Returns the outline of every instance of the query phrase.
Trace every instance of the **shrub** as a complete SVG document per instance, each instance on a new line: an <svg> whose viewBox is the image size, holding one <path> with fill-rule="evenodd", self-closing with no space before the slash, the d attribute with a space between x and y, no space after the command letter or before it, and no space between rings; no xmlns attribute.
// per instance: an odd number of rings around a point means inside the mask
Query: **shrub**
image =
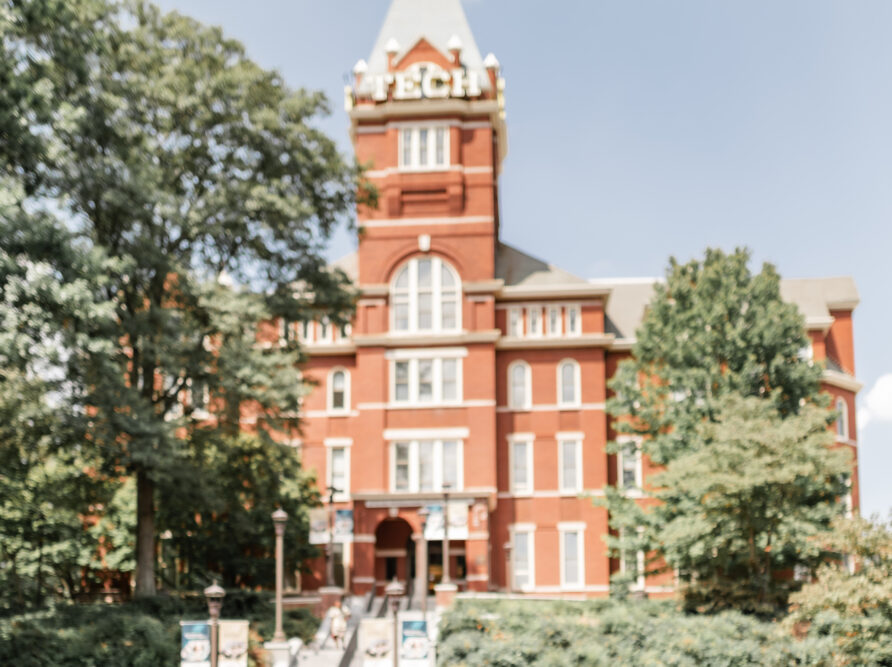
<svg viewBox="0 0 892 667"><path fill-rule="evenodd" d="M736 666L755 665L828 665L829 644L822 639L796 640L776 623L762 621L733 611L714 615L692 615L678 610L669 602L626 602L607 600L577 602L460 600L440 623L439 665L512 667L522 665L548 666L581 665L651 664L679 666L720 665Z"/></svg>

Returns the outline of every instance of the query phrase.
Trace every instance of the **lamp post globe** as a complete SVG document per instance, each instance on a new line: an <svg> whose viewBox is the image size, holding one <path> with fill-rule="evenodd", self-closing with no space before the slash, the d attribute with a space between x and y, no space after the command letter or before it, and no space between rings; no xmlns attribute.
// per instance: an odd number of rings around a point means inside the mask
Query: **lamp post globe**
<svg viewBox="0 0 892 667"><path fill-rule="evenodd" d="M222 602L225 595L225 590L214 580L213 584L204 589L204 595L208 605L209 615L211 619L215 620L219 618L222 606Z"/></svg>

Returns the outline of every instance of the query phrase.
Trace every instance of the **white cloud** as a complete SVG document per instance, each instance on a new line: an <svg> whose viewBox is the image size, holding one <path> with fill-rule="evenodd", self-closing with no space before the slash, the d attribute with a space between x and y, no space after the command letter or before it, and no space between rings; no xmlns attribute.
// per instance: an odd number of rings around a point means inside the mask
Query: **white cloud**
<svg viewBox="0 0 892 667"><path fill-rule="evenodd" d="M868 391L858 412L858 424L861 429L865 428L872 421L885 422L892 422L892 373L886 373L878 378L872 388Z"/></svg>

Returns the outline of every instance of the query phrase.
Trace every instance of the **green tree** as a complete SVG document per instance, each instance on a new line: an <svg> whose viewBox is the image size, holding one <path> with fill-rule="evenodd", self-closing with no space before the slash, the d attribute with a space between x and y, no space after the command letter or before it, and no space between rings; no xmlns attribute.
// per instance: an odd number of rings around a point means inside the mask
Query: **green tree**
<svg viewBox="0 0 892 667"><path fill-rule="evenodd" d="M105 337L115 364L97 365L82 406L90 409L89 439L103 457L100 475L132 474L136 481L137 593L150 595L155 589L155 505L168 497L155 491L175 488L183 466L192 458L195 413L188 399L194 386L205 386L211 397L212 425L233 437L246 410L258 414L257 431L285 429L304 390L295 366L301 356L295 345L259 347L254 332L258 321L281 315L295 321L324 311L340 324L348 317L353 300L344 273L327 271L321 252L334 226L351 211L360 190L359 172L313 124L313 118L329 110L322 94L289 90L279 75L253 64L239 43L178 13L164 14L147 2L114 3L82 0L48 3L38 21L30 21L40 3L4 2L4 47L17 58L23 45L49 45L40 59L19 58L23 75L13 68L6 73L26 82L36 80L51 91L31 107L40 111L29 116L23 87L10 102L7 124L43 150L32 160L26 148L5 154L5 172L21 174L36 198L53 199L87 249L110 257L101 292L114 311ZM224 273L253 291L239 292L215 281ZM60 26L72 15L79 20L74 36ZM271 500L290 498L280 484Z"/></svg>
<svg viewBox="0 0 892 667"><path fill-rule="evenodd" d="M665 282L658 283L637 335L631 358L622 362L609 385L614 394L607 403L618 433L641 438L640 450L652 463L669 468L648 490L665 501L645 509L617 488L607 488L606 501L614 534L607 541L614 558L640 550L648 554L648 572L677 568L692 604L717 587L731 587L736 580L742 596L726 603L755 608L765 596L765 567L772 572L791 567L809 553L807 537L829 521L835 493L840 492L839 465L834 457L819 458L811 444L820 439L814 430L823 413L825 427L832 413L816 411L828 404L819 392L821 369L800 354L808 342L801 313L781 298L779 275L768 263L755 275L749 271L750 252L740 249L731 254L709 248L704 259L682 264L671 258ZM786 491L799 490L785 501L785 511L799 517L795 531L779 527L777 516L756 513L746 521L765 521L754 528L762 541L770 534L785 545L749 567L750 542L739 540L744 508L700 492L726 481L720 452L750 447L766 461L783 460L785 447L792 461L804 443L817 469L813 488L795 476L771 480L769 472L741 479L737 493L742 497L776 499ZM742 424L748 417L775 430L762 436L750 429L743 431L751 440L733 440L722 422ZM628 570L617 582L623 584L636 575L635 559L626 559ZM734 397L750 397L764 404L758 411L753 403L739 403ZM700 480L686 473L684 466L699 465ZM619 451L620 445L611 442L610 451Z"/></svg>
<svg viewBox="0 0 892 667"><path fill-rule="evenodd" d="M836 665L892 665L892 648L888 639L892 634L892 521L868 520L862 518L844 519L840 517L834 522L832 529L821 535L820 545L836 555L817 570L814 579L791 597L791 611L785 622L788 628L815 637L831 637L833 658Z"/></svg>

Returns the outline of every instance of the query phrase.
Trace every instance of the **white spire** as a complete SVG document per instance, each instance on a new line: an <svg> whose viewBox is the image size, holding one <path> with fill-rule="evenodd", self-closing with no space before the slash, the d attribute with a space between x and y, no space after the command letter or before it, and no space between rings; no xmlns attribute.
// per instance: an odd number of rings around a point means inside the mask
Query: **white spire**
<svg viewBox="0 0 892 667"><path fill-rule="evenodd" d="M389 73L388 59L391 55L396 63L423 38L451 61L450 50L455 45L461 46L461 61L468 70L479 72L480 86L488 90L490 85L481 56L468 23L460 0L392 0L388 12L368 61L368 71L364 74L366 78Z"/></svg>
<svg viewBox="0 0 892 667"><path fill-rule="evenodd" d="M462 41L457 34L453 34L447 43L447 47L449 51L458 50L456 51L461 51L463 47Z"/></svg>
<svg viewBox="0 0 892 667"><path fill-rule="evenodd" d="M485 68L490 69L497 69L500 67L500 63L494 54L491 51L484 60L484 64Z"/></svg>
<svg viewBox="0 0 892 667"><path fill-rule="evenodd" d="M353 73L358 76L364 75L368 69L368 63L363 59L359 59L356 63L353 68Z"/></svg>

